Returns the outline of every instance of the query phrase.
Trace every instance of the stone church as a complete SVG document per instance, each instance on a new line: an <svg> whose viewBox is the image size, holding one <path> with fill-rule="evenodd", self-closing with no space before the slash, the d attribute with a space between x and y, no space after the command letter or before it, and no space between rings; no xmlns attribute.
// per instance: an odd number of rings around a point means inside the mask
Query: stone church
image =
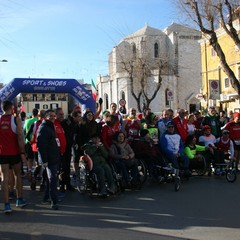
<svg viewBox="0 0 240 240"><path fill-rule="evenodd" d="M169 107L175 110L182 108L192 112L200 109L200 102L197 98L201 88L201 54L199 41L201 38L201 33L194 29L174 23L162 31L147 25L136 32L122 39L118 45L114 46L109 56L109 75L105 76L99 76L97 80L96 86L98 90L98 96L103 98L103 110L108 109L113 101L118 104L121 99L125 99L127 111L131 107L135 107L137 111L141 111L143 106L146 106L147 102L153 112L158 113Z"/></svg>

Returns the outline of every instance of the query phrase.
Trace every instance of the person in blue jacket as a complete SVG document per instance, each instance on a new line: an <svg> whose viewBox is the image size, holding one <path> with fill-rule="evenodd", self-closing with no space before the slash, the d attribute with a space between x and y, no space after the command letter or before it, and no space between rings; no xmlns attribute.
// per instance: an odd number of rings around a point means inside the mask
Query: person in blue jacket
<svg viewBox="0 0 240 240"><path fill-rule="evenodd" d="M167 129L164 134L160 137L160 147L162 152L173 165L174 168L179 169L180 169L179 163L181 162L184 170L184 174L187 178L191 176L191 172L189 169L189 161L188 157L184 154L184 146L181 138L180 135L175 132L175 126L173 121L169 121L166 125Z"/></svg>
<svg viewBox="0 0 240 240"><path fill-rule="evenodd" d="M47 182L47 186L45 190L45 195L42 203L47 203L50 197L51 203L51 208L58 211L58 204L57 206L58 198L58 192L57 188L58 178L58 173L60 165L60 142L56 135L55 130L54 123L56 116L55 112L52 110L48 110L46 113L46 118L39 127L37 138L37 142L39 162L41 163L44 168L46 168L48 181Z"/></svg>

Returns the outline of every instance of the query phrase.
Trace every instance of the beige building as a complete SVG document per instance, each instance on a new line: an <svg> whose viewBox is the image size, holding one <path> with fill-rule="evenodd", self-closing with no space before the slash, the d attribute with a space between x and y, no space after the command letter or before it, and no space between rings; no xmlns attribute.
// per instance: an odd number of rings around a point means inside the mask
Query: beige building
<svg viewBox="0 0 240 240"><path fill-rule="evenodd" d="M20 99L19 99L22 104L23 108L27 115L28 116L30 116L33 108L36 108L40 110L57 109L55 108L61 107L63 110L65 115L69 114L68 113L68 107L69 97L67 93L60 93L56 94L52 93L39 93L35 94L31 93L21 93L20 95Z"/></svg>
<svg viewBox="0 0 240 240"><path fill-rule="evenodd" d="M140 59L148 62L151 75L148 80L146 92L151 96L157 85L158 77L158 72L157 63L164 63L167 67L162 71L161 78L161 86L150 106L153 112L160 112L164 109L169 107L175 110L179 108L183 108L191 112L196 109L200 109L200 100L196 98L201 86L201 63L200 46L198 42L201 37L200 32L196 30L174 23L162 31L147 25L136 32L122 39L118 45L114 46L109 56L109 76L100 76L97 80L98 95L103 98L103 110L108 109L111 102L118 103L120 99L126 99L126 108L137 107L137 104L131 92L131 88L130 79L123 67L123 63L131 62L134 59ZM135 89L140 89L139 83L141 78L136 77L137 81L134 84ZM143 103L143 97L140 102Z"/></svg>
<svg viewBox="0 0 240 240"><path fill-rule="evenodd" d="M203 85L202 95L203 97L201 101L203 107L214 106L227 112L231 110L240 112L240 108L239 106L240 102L239 97L237 93L233 88L228 77L223 69L221 65L220 60L216 53L210 44L208 37L203 37L200 42L201 47L202 65L202 87ZM218 41L225 55L226 60L231 69L234 73L238 80L240 80L240 49L236 45L230 36L225 31L221 25L216 31ZM239 33L240 29L240 20L237 16L233 22L235 28Z"/></svg>

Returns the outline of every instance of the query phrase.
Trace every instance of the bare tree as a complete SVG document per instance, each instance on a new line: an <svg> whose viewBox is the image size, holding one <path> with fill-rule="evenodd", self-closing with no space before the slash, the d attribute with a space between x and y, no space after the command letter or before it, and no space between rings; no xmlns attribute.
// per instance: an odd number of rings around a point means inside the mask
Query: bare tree
<svg viewBox="0 0 240 240"><path fill-rule="evenodd" d="M240 18L240 5L239 0L178 0L178 2L187 15L189 17L198 25L202 33L209 38L209 42L217 54L220 60L221 65L223 69L229 78L232 86L240 97L240 84L236 76L230 67L226 59L224 51L219 43L216 31L220 25L234 42L240 51L240 36L238 33L239 30L236 29L236 25L234 25L234 21Z"/></svg>
<svg viewBox="0 0 240 240"><path fill-rule="evenodd" d="M130 81L130 90L133 97L136 100L137 104L138 111L141 112L146 108L148 108L153 100L154 100L157 94L161 87L162 81L162 76L164 69L166 69L167 64L160 60L159 59L154 61L154 64L146 59L142 58L134 58L127 61L122 60L121 62L122 68L127 74ZM155 90L151 91L150 89L153 89L153 85Z"/></svg>

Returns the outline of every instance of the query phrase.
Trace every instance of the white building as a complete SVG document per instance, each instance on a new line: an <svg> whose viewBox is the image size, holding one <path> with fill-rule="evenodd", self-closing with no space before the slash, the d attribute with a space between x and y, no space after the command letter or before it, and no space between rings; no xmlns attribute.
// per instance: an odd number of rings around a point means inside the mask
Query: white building
<svg viewBox="0 0 240 240"><path fill-rule="evenodd" d="M200 102L196 97L201 87L201 62L200 47L198 40L202 37L199 31L174 23L163 31L151 27L147 25L136 32L122 39L118 45L114 47L109 55L109 75L98 77L97 82L98 96L103 98L103 110L109 108L110 103L114 102L118 103L120 99L126 99L126 108L134 107L137 108L137 103L131 92L131 83L129 75L124 68L128 63L132 63L137 60L140 60L141 64L145 64L150 73L147 78L148 80L145 90L150 98L157 86L159 69L157 66L160 63L168 67L163 68L160 75L162 79L160 89L154 99L149 105L153 112L160 112L164 109L169 107L175 110L179 108L187 109L190 112L200 108ZM140 86L141 72L143 68L137 73L133 71L133 85L135 92L139 92ZM143 97L141 97L141 106L144 100Z"/></svg>

